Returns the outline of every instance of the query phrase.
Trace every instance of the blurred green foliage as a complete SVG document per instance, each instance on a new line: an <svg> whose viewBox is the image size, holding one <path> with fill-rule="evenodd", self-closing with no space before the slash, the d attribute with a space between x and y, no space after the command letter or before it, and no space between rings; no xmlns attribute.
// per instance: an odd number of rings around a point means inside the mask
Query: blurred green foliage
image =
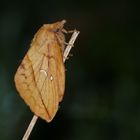
<svg viewBox="0 0 140 140"><path fill-rule="evenodd" d="M140 30L139 1L130 1L120 0L112 1L94 0L80 1L82 0L73 1L59 0L61 1L51 0L23 0L25 1L12 0L14 1L7 0L1 1L0 8L0 81L0 113L0 140L20 140L22 137L33 115L19 96L15 88L14 81L14 75L18 66L29 47L29 45L33 36L40 26L45 23L51 23L60 20L65 19L67 20L66 29L70 30L76 28L81 32L72 51L73 57L66 62L67 75L66 82L66 89L64 99L58 112L52 123L48 124L44 121L39 119L30 137L31 140L47 139L76 140L136 140L140 139L140 79L139 73L140 69Z"/></svg>

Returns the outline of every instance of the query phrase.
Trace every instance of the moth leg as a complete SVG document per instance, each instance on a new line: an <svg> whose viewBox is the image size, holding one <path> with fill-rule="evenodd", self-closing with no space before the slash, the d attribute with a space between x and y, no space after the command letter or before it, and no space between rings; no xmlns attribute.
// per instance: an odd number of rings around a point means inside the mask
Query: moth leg
<svg viewBox="0 0 140 140"><path fill-rule="evenodd" d="M72 44L70 44L66 42L63 43L68 46L74 47L74 45Z"/></svg>
<svg viewBox="0 0 140 140"><path fill-rule="evenodd" d="M77 30L76 29L67 31L67 30L63 28L62 31L62 32L67 34L72 33L73 33Z"/></svg>

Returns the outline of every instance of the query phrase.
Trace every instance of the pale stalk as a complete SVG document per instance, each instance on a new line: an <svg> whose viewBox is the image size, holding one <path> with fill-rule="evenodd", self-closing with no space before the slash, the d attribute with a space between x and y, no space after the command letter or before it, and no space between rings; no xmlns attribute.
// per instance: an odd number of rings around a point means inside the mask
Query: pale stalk
<svg viewBox="0 0 140 140"><path fill-rule="evenodd" d="M79 33L81 33L79 31L75 30L73 33L71 38L64 52L63 57L63 61L65 62L68 56L71 49L74 45L74 43L76 39L77 38ZM23 140L28 140L29 137L33 128L34 127L36 122L38 118L38 116L34 115L25 133L22 139Z"/></svg>

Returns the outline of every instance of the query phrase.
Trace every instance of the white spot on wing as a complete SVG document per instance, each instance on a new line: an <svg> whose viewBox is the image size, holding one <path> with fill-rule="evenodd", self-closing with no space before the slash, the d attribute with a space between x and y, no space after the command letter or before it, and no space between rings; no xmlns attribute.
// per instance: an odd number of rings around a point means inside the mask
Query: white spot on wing
<svg viewBox="0 0 140 140"><path fill-rule="evenodd" d="M53 80L53 76L51 74L50 78L51 82Z"/></svg>
<svg viewBox="0 0 140 140"><path fill-rule="evenodd" d="M43 72L46 77L48 76L46 75L48 75L46 70L41 69L40 71L42 74Z"/></svg>

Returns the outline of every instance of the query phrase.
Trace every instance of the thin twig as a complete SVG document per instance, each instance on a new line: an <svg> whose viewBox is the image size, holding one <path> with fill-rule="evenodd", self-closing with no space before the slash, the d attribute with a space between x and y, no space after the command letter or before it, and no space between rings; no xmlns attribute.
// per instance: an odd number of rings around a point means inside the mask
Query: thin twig
<svg viewBox="0 0 140 140"><path fill-rule="evenodd" d="M23 140L28 140L28 138L36 122L38 118L38 116L34 115L25 133L22 139Z"/></svg>
<svg viewBox="0 0 140 140"><path fill-rule="evenodd" d="M80 32L76 30L73 32L73 33L71 38L64 52L63 56L63 60L65 63L65 61L68 56L71 49L74 45L74 43L77 37Z"/></svg>
<svg viewBox="0 0 140 140"><path fill-rule="evenodd" d="M77 37L80 32L76 30L73 32L73 33L71 38L64 52L63 59L64 63L65 62L67 57L68 57L70 51L73 46L74 43ZM35 124L38 118L38 116L34 115L25 133L22 139L23 140L28 140L28 139Z"/></svg>

